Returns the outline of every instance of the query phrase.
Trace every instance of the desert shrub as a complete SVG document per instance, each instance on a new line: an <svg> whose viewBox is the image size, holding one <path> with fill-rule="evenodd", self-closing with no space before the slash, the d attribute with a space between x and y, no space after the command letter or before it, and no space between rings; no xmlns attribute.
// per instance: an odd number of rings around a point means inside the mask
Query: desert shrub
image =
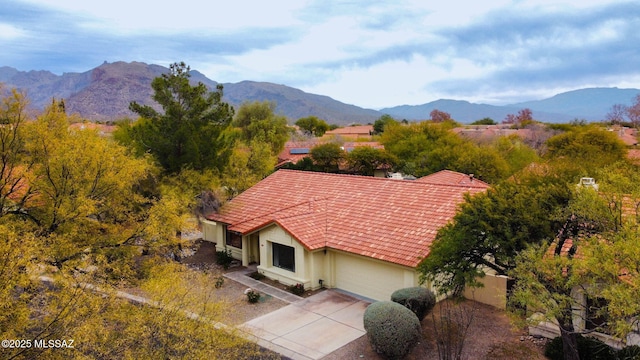
<svg viewBox="0 0 640 360"><path fill-rule="evenodd" d="M224 250L220 251L216 251L216 262L217 264L222 266L225 270L229 268L233 259L232 255L230 250Z"/></svg>
<svg viewBox="0 0 640 360"><path fill-rule="evenodd" d="M434 339L435 337L439 360L445 360L454 359L458 360L463 358L462 354L464 349L469 331L476 315L477 308L471 303L466 303L462 298L446 299L439 304L437 316L435 312L431 312Z"/></svg>
<svg viewBox="0 0 640 360"><path fill-rule="evenodd" d="M247 297L248 302L250 303L254 303L258 302L261 296L260 293L252 289L246 289L245 292L244 292Z"/></svg>
<svg viewBox="0 0 640 360"><path fill-rule="evenodd" d="M288 290L294 294L299 296L303 294L304 294L305 289L303 284L299 283L297 283L297 284L289 286L288 285Z"/></svg>
<svg viewBox="0 0 640 360"><path fill-rule="evenodd" d="M224 283L224 278L223 276L219 276L215 278L215 288L218 289L222 287Z"/></svg>
<svg viewBox="0 0 640 360"><path fill-rule="evenodd" d="M404 306L411 311L417 316L419 321L422 321L429 312L436 305L436 297L433 292L423 287L410 287L397 290L391 294L391 301Z"/></svg>
<svg viewBox="0 0 640 360"><path fill-rule="evenodd" d="M408 354L421 336L421 325L414 313L398 303L387 301L374 303L369 305L365 311L363 321L367 335L372 347L376 352L389 359L402 359Z"/></svg>
<svg viewBox="0 0 640 360"><path fill-rule="evenodd" d="M613 349L601 341L594 338L577 335L577 340L579 356L581 360L597 360L616 359ZM544 355L551 360L563 360L564 358L562 339L561 337L556 337L546 345Z"/></svg>

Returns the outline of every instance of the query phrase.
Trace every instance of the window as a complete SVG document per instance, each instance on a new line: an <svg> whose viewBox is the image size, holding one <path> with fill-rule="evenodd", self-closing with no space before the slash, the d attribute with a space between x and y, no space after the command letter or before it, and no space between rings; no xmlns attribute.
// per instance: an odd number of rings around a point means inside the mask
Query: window
<svg viewBox="0 0 640 360"><path fill-rule="evenodd" d="M226 245L241 249L242 247L242 235L238 233L227 230L225 238L226 238Z"/></svg>
<svg viewBox="0 0 640 360"><path fill-rule="evenodd" d="M295 273L295 249L292 247L279 244L275 243L272 243L273 257L273 266L278 267Z"/></svg>

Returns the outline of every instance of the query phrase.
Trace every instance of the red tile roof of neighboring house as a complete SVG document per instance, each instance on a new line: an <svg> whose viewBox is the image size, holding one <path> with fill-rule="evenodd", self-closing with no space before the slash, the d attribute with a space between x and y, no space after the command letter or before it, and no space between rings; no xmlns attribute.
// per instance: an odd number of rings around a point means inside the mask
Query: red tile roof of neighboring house
<svg viewBox="0 0 640 360"><path fill-rule="evenodd" d="M414 181L417 182L435 184L464 185L465 186L487 188L489 187L489 184L475 178L471 175L463 174L458 172L447 170L442 170L442 171L422 177Z"/></svg>
<svg viewBox="0 0 640 360"><path fill-rule="evenodd" d="M287 163L296 163L303 158L308 157L310 153L296 153L295 149L310 149L317 145L322 144L316 139L305 141L289 141L285 144L284 148L278 155L278 165L275 167L279 167Z"/></svg>
<svg viewBox="0 0 640 360"><path fill-rule="evenodd" d="M640 161L640 149L629 149L627 153L627 157L633 162L635 163L639 163Z"/></svg>
<svg viewBox="0 0 640 360"><path fill-rule="evenodd" d="M287 163L295 163L304 158L310 156L310 150L316 146L327 143L327 140L315 139L305 141L288 141L285 145L283 150L279 153L276 168L278 168ZM341 145L344 151L350 151L357 147L361 147L368 146L377 149L384 149L384 146L378 142L374 141L370 141L366 142L362 141L356 142L345 142ZM309 150L307 152L298 150Z"/></svg>
<svg viewBox="0 0 640 360"><path fill-rule="evenodd" d="M523 139L528 139L533 136L533 132L529 129L512 129L510 125L499 124L495 125L470 125L463 127L454 128L451 131L457 134L478 140L489 140L499 136L507 136L516 135Z"/></svg>
<svg viewBox="0 0 640 360"><path fill-rule="evenodd" d="M370 137L373 132L373 125L359 125L357 126L349 126L341 128L337 128L326 132L324 136L339 135L345 137Z"/></svg>
<svg viewBox="0 0 640 360"><path fill-rule="evenodd" d="M88 122L84 122L80 123L74 123L68 126L70 129L79 130L95 130L102 136L107 136L112 134L117 128L115 125L110 125L100 124Z"/></svg>
<svg viewBox="0 0 640 360"><path fill-rule="evenodd" d="M465 193L473 194L484 191L487 187L458 184L440 184L369 177L286 170L279 170L233 199L221 209L220 213L209 215L209 219L227 224L229 230L248 234L271 224L277 224L287 231L310 251L327 247L411 267L417 266L421 259L429 254L430 247L438 230L453 218Z"/></svg>

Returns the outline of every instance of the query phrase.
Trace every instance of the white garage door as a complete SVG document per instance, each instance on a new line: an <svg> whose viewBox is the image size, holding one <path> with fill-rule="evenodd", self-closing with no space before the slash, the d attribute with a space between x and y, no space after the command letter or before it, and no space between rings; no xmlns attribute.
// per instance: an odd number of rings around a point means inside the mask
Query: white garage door
<svg viewBox="0 0 640 360"><path fill-rule="evenodd" d="M335 253L336 284L336 288L344 290L362 296L376 300L383 301L390 300L391 293L396 290L405 287L404 280L405 271L400 268L380 262L369 260L363 258L340 253Z"/></svg>

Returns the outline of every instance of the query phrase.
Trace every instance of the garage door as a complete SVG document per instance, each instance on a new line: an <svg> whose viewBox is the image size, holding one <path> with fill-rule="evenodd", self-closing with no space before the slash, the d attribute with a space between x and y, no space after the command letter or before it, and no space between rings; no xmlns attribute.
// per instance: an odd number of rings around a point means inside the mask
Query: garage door
<svg viewBox="0 0 640 360"><path fill-rule="evenodd" d="M404 287L404 275L405 271L397 267L355 256L339 253L335 253L336 284L336 288L351 292L361 296L381 301L390 300L390 296L393 291Z"/></svg>

